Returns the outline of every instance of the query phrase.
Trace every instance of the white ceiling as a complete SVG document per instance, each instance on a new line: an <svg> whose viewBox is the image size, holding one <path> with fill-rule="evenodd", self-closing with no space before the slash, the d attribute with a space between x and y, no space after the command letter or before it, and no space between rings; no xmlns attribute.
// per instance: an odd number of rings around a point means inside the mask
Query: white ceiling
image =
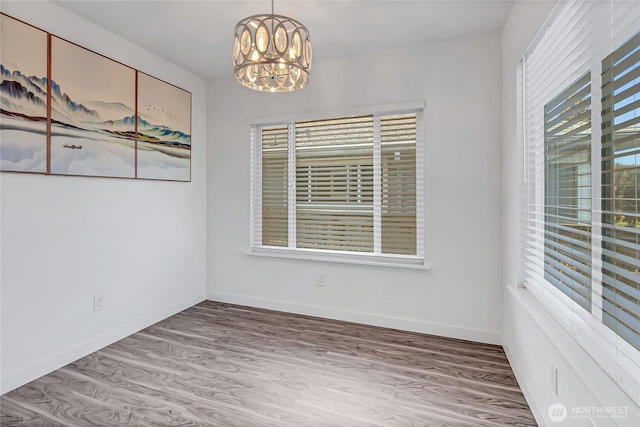
<svg viewBox="0 0 640 427"><path fill-rule="evenodd" d="M292 17L303 23L309 30L314 51L314 62L332 58L465 36L502 29L514 0L433 0L395 1L363 0L354 1L340 0L275 0L275 13ZM137 1L105 0L79 1L57 0L56 4L202 77L209 78L230 74L232 70L231 58L234 26L240 20L251 15L271 12L270 0L252 1L239 0L161 1Z"/></svg>

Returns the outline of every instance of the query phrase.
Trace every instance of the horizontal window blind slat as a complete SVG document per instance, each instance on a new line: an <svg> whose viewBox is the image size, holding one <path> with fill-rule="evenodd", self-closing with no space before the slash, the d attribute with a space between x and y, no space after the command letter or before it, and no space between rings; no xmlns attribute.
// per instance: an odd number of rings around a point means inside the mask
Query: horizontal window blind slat
<svg viewBox="0 0 640 427"><path fill-rule="evenodd" d="M570 154L576 152L581 152L585 147L590 145L591 139L591 134L580 134L577 132L573 133L575 134L567 135L567 137L571 138L571 141L562 141L562 144L555 144L555 141L549 141L549 146L547 150L548 152L557 153L557 155L561 155Z"/></svg>
<svg viewBox="0 0 640 427"><path fill-rule="evenodd" d="M633 311L632 312L633 303L629 301L620 299L618 295L605 288L603 298L603 309L605 312L610 314L615 313L615 320L623 324L631 335L632 336L640 334L640 321Z"/></svg>
<svg viewBox="0 0 640 427"><path fill-rule="evenodd" d="M627 279L630 283L634 283L635 286L640 286L640 272L638 272L638 268L637 264L632 266L633 265L628 265L628 268L624 268L619 261L615 265L605 261L603 261L603 272L607 276L614 277L618 276Z"/></svg>
<svg viewBox="0 0 640 427"><path fill-rule="evenodd" d="M617 332L619 336L626 340L637 348L640 347L640 337L632 331L631 331L622 323L618 322L617 318L612 315L606 311L604 311L602 316L604 324L608 326L613 330Z"/></svg>
<svg viewBox="0 0 640 427"><path fill-rule="evenodd" d="M615 144L610 139L602 144L602 157L604 161L615 157L620 157L620 154L628 150L631 150L636 148L640 139L636 133L630 133L625 136L616 135L614 138L613 133L607 129L607 131L603 131L603 138L608 135L611 138L615 139ZM614 167L611 164L609 168Z"/></svg>
<svg viewBox="0 0 640 427"><path fill-rule="evenodd" d="M574 144L578 138L584 140L586 136L590 135L590 131L591 125L590 121L591 113L587 110L575 115L571 120L566 121L566 123L553 129L548 128L545 147L545 151L551 151L555 149L559 149L565 145Z"/></svg>
<svg viewBox="0 0 640 427"><path fill-rule="evenodd" d="M607 114L611 113L612 111L611 107L633 96L637 91L638 82L637 81L639 73L637 69L636 69L617 79L608 83L602 87L602 97L603 109L602 113Z"/></svg>
<svg viewBox="0 0 640 427"><path fill-rule="evenodd" d="M298 244L302 243L311 245L320 243L324 244L330 241L336 242L340 242L343 244L351 244L363 242L372 242L373 223L369 224L370 229L368 234L361 231L362 225L350 225L342 224L340 228L334 228L331 233L324 232L312 232L307 229L308 224L304 223L299 223L297 230L297 235L299 239ZM308 239L313 239L313 241L309 241Z"/></svg>
<svg viewBox="0 0 640 427"><path fill-rule="evenodd" d="M565 245L560 242L545 240L545 248L548 252L547 253L551 256L573 266L575 268L585 273L589 273L591 269L590 263L591 259L585 251L577 250L573 247ZM571 256L565 254L570 254Z"/></svg>
<svg viewBox="0 0 640 427"><path fill-rule="evenodd" d="M640 290L636 285L632 286L623 282L619 282L611 275L605 275L602 280L603 286L611 290L611 292L614 296L616 292L628 296L630 299L630 301L637 301L640 297Z"/></svg>
<svg viewBox="0 0 640 427"><path fill-rule="evenodd" d="M589 100L591 96L590 77L590 73L586 73L583 77L560 94L553 100L544 106L545 114L545 126L552 128L570 117L577 111L586 110L590 108L590 104Z"/></svg>
<svg viewBox="0 0 640 427"><path fill-rule="evenodd" d="M630 100L627 104L621 107L616 107L615 114L611 113L605 114L604 109L602 115L603 121L607 121L612 120L615 122L617 118L629 116L634 112L640 108L640 100L635 95L633 96L621 99L625 100L633 98L636 100L632 101ZM610 131L609 127L607 125L607 130ZM633 88L637 90L638 92L638 88Z"/></svg>
<svg viewBox="0 0 640 427"><path fill-rule="evenodd" d="M640 319L635 311L635 301L622 297L619 293L615 292L613 288L605 286L603 289L603 308L605 312L614 313L616 318L621 321L636 334L640 331Z"/></svg>
<svg viewBox="0 0 640 427"><path fill-rule="evenodd" d="M559 290L572 299L576 303L587 310L590 305L590 298L587 298L582 294L576 291L573 287L569 285L565 282L559 279L552 275L547 274L546 269L545 272L544 279L553 285Z"/></svg>
<svg viewBox="0 0 640 427"><path fill-rule="evenodd" d="M565 282L571 282L571 287L578 291L582 295L586 297L591 294L591 288L590 286L591 278L590 274L591 270L590 268L583 270L577 269L575 265L559 261L557 255L549 253L548 254L544 261L548 264L544 271Z"/></svg>
<svg viewBox="0 0 640 427"><path fill-rule="evenodd" d="M629 256L623 253L605 248L603 248L603 257L607 257L614 258L618 260L623 263L625 263L630 266L637 266L637 256ZM640 300L640 290L637 298ZM631 250L630 253L634 253Z"/></svg>
<svg viewBox="0 0 640 427"><path fill-rule="evenodd" d="M627 79L623 80L627 75L635 73L637 77L636 67L640 59L640 52L637 48L640 38L637 34L629 42L625 43L624 48L620 53L611 56L602 61L603 73L603 85L610 84L613 80L618 87L622 85L618 82L623 82L625 84L632 80Z"/></svg>
<svg viewBox="0 0 640 427"><path fill-rule="evenodd" d="M560 239L565 238L566 234L561 234L560 232L570 233L576 236L578 239L572 239L576 245L583 247L588 250L591 246L586 241L591 238L590 225L586 225L580 228L567 226L558 224L550 223L548 218L554 215L546 215L547 219L543 222L546 228L546 235ZM569 220L564 217L556 217L558 218L565 219L567 224L568 223L572 222L580 226L580 222L576 220L572 221Z"/></svg>

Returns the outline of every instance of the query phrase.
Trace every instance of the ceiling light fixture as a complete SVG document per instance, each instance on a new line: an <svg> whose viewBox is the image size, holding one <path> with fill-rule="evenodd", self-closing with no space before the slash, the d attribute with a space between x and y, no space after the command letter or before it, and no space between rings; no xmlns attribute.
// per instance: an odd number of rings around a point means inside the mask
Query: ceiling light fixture
<svg viewBox="0 0 640 427"><path fill-rule="evenodd" d="M235 26L235 36L233 53L234 73L236 80L241 84L252 89L269 92L288 92L301 89L307 85L312 61L312 51L309 33L306 27L296 20L288 17L274 14L274 0L271 0L271 14L253 15L242 20Z"/></svg>

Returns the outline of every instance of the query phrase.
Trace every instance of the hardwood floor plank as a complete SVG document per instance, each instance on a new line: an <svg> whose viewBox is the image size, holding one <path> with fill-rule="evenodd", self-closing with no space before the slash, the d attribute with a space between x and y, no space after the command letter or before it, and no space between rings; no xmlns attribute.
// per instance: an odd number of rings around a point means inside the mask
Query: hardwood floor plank
<svg viewBox="0 0 640 427"><path fill-rule="evenodd" d="M205 301L0 397L0 425L5 426L97 425L174 426L323 426L536 426L534 420L501 347L491 345L221 303Z"/></svg>

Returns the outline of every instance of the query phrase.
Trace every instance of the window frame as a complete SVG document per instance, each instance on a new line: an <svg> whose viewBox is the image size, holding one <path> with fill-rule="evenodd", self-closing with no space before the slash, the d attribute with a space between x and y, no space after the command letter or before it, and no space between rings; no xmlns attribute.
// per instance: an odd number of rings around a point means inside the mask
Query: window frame
<svg viewBox="0 0 640 427"><path fill-rule="evenodd" d="M251 136L250 168L251 172L250 181L251 185L250 200L250 243L247 255L363 265L417 269L431 269L424 255L424 141L424 101L410 101L408 102L325 111L300 113L282 116L259 117L249 121ZM289 147L295 146L293 126L296 122L315 120L328 120L335 118L368 115L378 116L385 115L406 114L415 112L416 118L416 255L397 255L393 254L285 247L263 246L261 241L257 241L262 231L262 162L261 131L262 127L287 126L289 134ZM289 165L289 177L288 190L289 210L288 219L295 218L295 207L292 212L291 200L295 198L295 159L296 155L295 150L288 150L289 162L293 162L293 168ZM374 158L374 167L379 167L379 159ZM289 240L295 241L295 236L290 235Z"/></svg>

